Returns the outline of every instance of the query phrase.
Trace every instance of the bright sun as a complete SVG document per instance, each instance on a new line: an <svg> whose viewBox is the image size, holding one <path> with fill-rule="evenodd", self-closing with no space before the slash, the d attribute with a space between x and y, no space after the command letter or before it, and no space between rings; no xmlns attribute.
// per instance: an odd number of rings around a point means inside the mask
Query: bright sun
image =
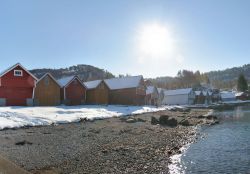
<svg viewBox="0 0 250 174"><path fill-rule="evenodd" d="M173 39L171 34L167 28L165 26L157 24L152 24L150 25L146 25L141 28L138 33L138 43L137 43L140 55L149 57L148 56L154 59L159 59L165 57L167 57L173 53L174 49L174 39Z"/></svg>

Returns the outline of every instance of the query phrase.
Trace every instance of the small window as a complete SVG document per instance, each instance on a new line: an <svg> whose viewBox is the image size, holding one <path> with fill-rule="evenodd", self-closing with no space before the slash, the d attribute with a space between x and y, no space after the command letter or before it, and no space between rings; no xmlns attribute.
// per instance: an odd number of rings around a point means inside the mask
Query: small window
<svg viewBox="0 0 250 174"><path fill-rule="evenodd" d="M48 86L49 84L49 79L47 75L44 80L45 85Z"/></svg>
<svg viewBox="0 0 250 174"><path fill-rule="evenodd" d="M21 70L14 70L14 76L23 76L23 71Z"/></svg>

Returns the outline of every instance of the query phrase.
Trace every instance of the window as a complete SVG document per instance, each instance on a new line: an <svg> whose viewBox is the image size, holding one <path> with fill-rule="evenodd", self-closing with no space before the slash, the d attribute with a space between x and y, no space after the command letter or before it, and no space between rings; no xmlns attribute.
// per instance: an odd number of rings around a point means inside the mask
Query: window
<svg viewBox="0 0 250 174"><path fill-rule="evenodd" d="M47 75L44 80L45 85L48 86L49 84L49 79Z"/></svg>
<svg viewBox="0 0 250 174"><path fill-rule="evenodd" d="M23 71L21 70L14 70L14 76L23 76Z"/></svg>

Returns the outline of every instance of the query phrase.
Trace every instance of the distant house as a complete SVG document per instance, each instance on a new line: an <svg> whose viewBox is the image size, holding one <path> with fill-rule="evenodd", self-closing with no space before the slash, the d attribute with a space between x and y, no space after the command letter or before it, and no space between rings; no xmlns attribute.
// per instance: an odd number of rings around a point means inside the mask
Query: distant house
<svg viewBox="0 0 250 174"><path fill-rule="evenodd" d="M195 96L195 92L191 89L193 88L188 88L184 89L180 89L170 90L166 90L164 91L164 95L163 104L170 105L187 105L194 104Z"/></svg>
<svg viewBox="0 0 250 174"><path fill-rule="evenodd" d="M205 91L203 94L203 91L195 91L195 98L194 103L197 104L205 104L206 96L204 95Z"/></svg>
<svg viewBox="0 0 250 174"><path fill-rule="evenodd" d="M96 81L92 81L84 82L84 86L85 85L87 89L86 98L86 103L89 104L108 104L109 102L109 89L105 82L102 80L94 80Z"/></svg>
<svg viewBox="0 0 250 174"><path fill-rule="evenodd" d="M109 88L110 89L109 96L109 103L111 104L130 105L145 105L146 87L144 83L143 76L128 76L130 77L114 78L110 79L106 79L105 82Z"/></svg>
<svg viewBox="0 0 250 174"><path fill-rule="evenodd" d="M249 100L250 98L250 94L247 92L239 92L235 93L235 96L237 100Z"/></svg>
<svg viewBox="0 0 250 174"><path fill-rule="evenodd" d="M35 90L34 100L34 104L37 106L53 106L60 105L61 101L60 100L60 86L59 84L54 78L51 74L47 73L45 75L40 78L37 82Z"/></svg>
<svg viewBox="0 0 250 174"><path fill-rule="evenodd" d="M78 76L71 76L69 77L68 77L57 80L61 87L61 99L63 104L68 105L78 105L85 104L86 100L86 88L79 78Z"/></svg>
<svg viewBox="0 0 250 174"><path fill-rule="evenodd" d="M205 97L205 104L211 104L212 102L213 92L211 91L204 91Z"/></svg>
<svg viewBox="0 0 250 174"><path fill-rule="evenodd" d="M1 73L0 74L0 105L3 106L33 106L34 91L37 79L35 76L26 69L25 69L19 62Z"/></svg>
<svg viewBox="0 0 250 174"><path fill-rule="evenodd" d="M236 100L235 94L232 92L227 91L223 91L221 92L220 93L221 99L223 102L234 101Z"/></svg>
<svg viewBox="0 0 250 174"><path fill-rule="evenodd" d="M214 103L219 102L221 99L220 93L219 89L213 89L211 93L211 102Z"/></svg>
<svg viewBox="0 0 250 174"><path fill-rule="evenodd" d="M159 105L162 105L163 104L164 94L164 89L162 88L157 88L158 93L159 97L158 95L158 101Z"/></svg>
<svg viewBox="0 0 250 174"><path fill-rule="evenodd" d="M146 104L149 105L155 105L155 106L159 105L159 94L157 88L154 86L147 86L146 93Z"/></svg>

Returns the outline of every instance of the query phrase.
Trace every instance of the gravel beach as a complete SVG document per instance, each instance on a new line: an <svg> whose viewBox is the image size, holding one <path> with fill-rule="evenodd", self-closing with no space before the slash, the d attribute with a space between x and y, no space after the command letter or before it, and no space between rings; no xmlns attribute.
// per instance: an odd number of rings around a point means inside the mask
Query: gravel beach
<svg viewBox="0 0 250 174"><path fill-rule="evenodd" d="M133 116L111 118L107 119L91 121L82 120L80 123L74 123L46 126L4 130L0 131L0 154L24 169L32 173L39 174L67 174L69 173L80 174L115 173L113 174L125 173L129 174L152 173L168 173L168 165L170 156L177 153L182 146L194 140L195 134L195 125L214 123L211 118L203 117L210 111L206 109L193 109L189 111L162 111L155 113L149 113ZM151 124L151 120L152 116L158 119L162 115L167 115L178 120L187 120L184 124L173 127L158 125L160 124Z"/></svg>

